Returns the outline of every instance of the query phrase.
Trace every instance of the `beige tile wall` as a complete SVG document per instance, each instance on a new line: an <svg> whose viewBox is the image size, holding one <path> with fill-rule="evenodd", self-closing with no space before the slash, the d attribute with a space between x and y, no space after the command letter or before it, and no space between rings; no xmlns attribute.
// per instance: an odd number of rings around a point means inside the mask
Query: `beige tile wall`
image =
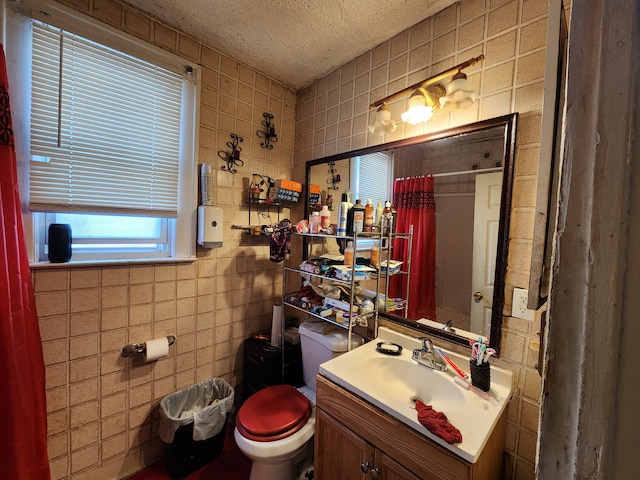
<svg viewBox="0 0 640 480"><path fill-rule="evenodd" d="M302 179L304 163L309 160L511 113L518 112L517 145L502 343L502 357L498 363L514 371L516 388L509 406L505 464L505 479L534 479L534 468L541 379L535 369L538 349L539 313L533 323L510 317L513 287L528 288L540 134L548 3L544 0L462 0L452 6L410 28L326 76L298 93L295 162L294 172ZM480 99L474 107L462 111L436 113L427 124L416 126L401 123L396 131L383 137L371 135L366 128L375 115L367 109L370 103L480 54L486 55L484 62L465 70L470 81L480 91ZM390 103L393 118L398 120L407 106L408 97Z"/></svg>
<svg viewBox="0 0 640 480"><path fill-rule="evenodd" d="M270 223L278 221L278 210L271 210L271 219L248 210L244 203L251 173L257 172L276 178L292 178L296 95L279 83L154 20L127 5L111 0L66 0L61 3L202 65L201 116L199 130L199 163L209 162L218 169L215 200L224 210L224 248L197 251L198 261L186 264L37 269L32 270L46 366L49 450L53 479L122 478L161 457L162 445L158 438L158 403L163 396L210 377L222 377L238 388L242 378L242 342L247 336L270 327L272 304L281 295L282 275L278 265L269 262L268 238L250 238L241 231L231 229L231 224ZM168 358L149 364L119 355L123 345L172 334L178 336ZM221 171L218 150L227 150L230 132L244 137L242 157L245 164L236 175ZM272 113L279 140L273 150L264 150L257 135L265 111ZM290 216L288 209L282 209L280 217Z"/></svg>

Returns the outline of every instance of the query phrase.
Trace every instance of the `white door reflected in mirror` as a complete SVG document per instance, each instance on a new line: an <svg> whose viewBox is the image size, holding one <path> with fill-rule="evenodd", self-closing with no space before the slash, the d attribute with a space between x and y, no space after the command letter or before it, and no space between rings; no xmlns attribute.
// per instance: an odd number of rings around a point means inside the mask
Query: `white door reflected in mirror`
<svg viewBox="0 0 640 480"><path fill-rule="evenodd" d="M472 292L475 292L471 300L471 331L480 333L485 336L489 336L492 310L495 278L495 271L502 186L502 172L493 172L475 176L476 184L475 195L472 282Z"/></svg>

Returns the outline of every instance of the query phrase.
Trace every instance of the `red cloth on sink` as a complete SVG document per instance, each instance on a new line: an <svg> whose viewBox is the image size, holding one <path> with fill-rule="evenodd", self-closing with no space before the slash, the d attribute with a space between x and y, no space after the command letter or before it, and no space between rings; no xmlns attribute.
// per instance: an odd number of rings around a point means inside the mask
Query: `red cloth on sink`
<svg viewBox="0 0 640 480"><path fill-rule="evenodd" d="M458 443L462 443L462 436L459 430L449 422L445 414L435 410L429 405L425 405L420 399L415 402L416 409L418 413L418 421L432 433L441 437L449 444Z"/></svg>

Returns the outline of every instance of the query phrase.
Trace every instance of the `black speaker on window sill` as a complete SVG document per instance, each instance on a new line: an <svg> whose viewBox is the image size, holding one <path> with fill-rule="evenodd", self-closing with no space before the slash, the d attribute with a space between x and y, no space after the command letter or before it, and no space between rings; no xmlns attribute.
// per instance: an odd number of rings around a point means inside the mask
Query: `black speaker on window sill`
<svg viewBox="0 0 640 480"><path fill-rule="evenodd" d="M67 262L71 259L72 251L71 245L72 243L72 236L70 224L50 224L48 230L48 258L51 263L62 263Z"/></svg>

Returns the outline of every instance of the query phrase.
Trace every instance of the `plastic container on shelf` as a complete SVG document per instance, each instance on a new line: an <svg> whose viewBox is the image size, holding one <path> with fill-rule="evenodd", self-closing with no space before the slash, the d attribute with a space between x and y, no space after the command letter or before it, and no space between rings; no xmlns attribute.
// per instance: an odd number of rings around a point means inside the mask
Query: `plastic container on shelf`
<svg viewBox="0 0 640 480"><path fill-rule="evenodd" d="M320 218L320 229L325 231L328 230L331 225L331 213L327 205L323 205L321 211L319 212Z"/></svg>
<svg viewBox="0 0 640 480"><path fill-rule="evenodd" d="M372 199L368 199L365 208L365 212L363 228L363 232L374 232L374 208L373 204Z"/></svg>
<svg viewBox="0 0 640 480"><path fill-rule="evenodd" d="M370 252L370 264L376 267L377 269L379 266L379 240L375 240Z"/></svg>
<svg viewBox="0 0 640 480"><path fill-rule="evenodd" d="M315 234L319 233L321 225L320 213L318 211L314 211L311 216L310 223L310 233Z"/></svg>
<svg viewBox="0 0 640 480"><path fill-rule="evenodd" d="M375 218L375 231L379 232L383 231L381 226L384 207L381 199L379 199L378 202L376 209Z"/></svg>
<svg viewBox="0 0 640 480"><path fill-rule="evenodd" d="M396 220L397 212L393 207L390 201L385 201L385 207L383 211L382 228L382 234L386 236L387 235L395 233L396 225Z"/></svg>
<svg viewBox="0 0 640 480"><path fill-rule="evenodd" d="M344 262L343 260L344 265L352 266L353 262L353 258L354 252L353 243L354 242L350 241L347 244L347 246L344 251Z"/></svg>
<svg viewBox="0 0 640 480"><path fill-rule="evenodd" d="M361 204L360 199L357 199L355 204L353 206L349 211L347 234L352 235L356 233L360 233L364 231L365 206Z"/></svg>

